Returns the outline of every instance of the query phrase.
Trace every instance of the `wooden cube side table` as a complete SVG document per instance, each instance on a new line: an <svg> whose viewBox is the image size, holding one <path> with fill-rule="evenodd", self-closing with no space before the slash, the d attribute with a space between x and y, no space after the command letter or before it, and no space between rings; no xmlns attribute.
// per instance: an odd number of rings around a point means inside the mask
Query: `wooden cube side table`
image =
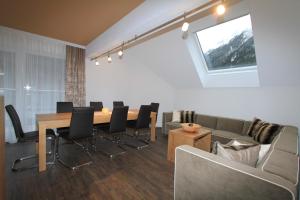
<svg viewBox="0 0 300 200"><path fill-rule="evenodd" d="M190 133L186 132L181 128L178 129L170 130L168 136L168 158L167 156L168 161L170 161L174 162L175 160L175 148L181 145L189 145L200 149L206 151L210 152L211 148L211 134L212 134L211 130L204 128L200 128L199 132L194 133Z"/></svg>

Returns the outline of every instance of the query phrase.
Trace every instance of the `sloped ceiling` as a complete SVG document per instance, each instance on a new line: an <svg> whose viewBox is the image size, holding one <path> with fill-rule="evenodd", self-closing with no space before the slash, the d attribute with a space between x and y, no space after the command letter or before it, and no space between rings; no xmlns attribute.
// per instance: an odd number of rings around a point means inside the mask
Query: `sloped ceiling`
<svg viewBox="0 0 300 200"><path fill-rule="evenodd" d="M96 37L122 18L144 1L145 0L73 0L1 0L0 7L0 25L25 31L49 37L82 45L86 45Z"/></svg>
<svg viewBox="0 0 300 200"><path fill-rule="evenodd" d="M300 15L298 11L299 6L299 2L295 2L285 3L281 1L277 1L271 4L258 0L245 0L226 11L231 14L229 18L241 16L242 11L244 14L251 13L258 67L258 71L260 82L260 87L269 86L300 86L300 79L299 48L300 40L298 36L300 29L299 19ZM181 39L180 29L177 29L138 45L128 51L132 57L136 59L174 87L179 89L190 88L202 88L201 83L184 40ZM95 46L101 44L101 35L96 42L88 46ZM114 40L122 40L122 36L118 35ZM204 18L200 23L207 23ZM113 31L113 26L112 29L107 31Z"/></svg>
<svg viewBox="0 0 300 200"><path fill-rule="evenodd" d="M130 54L134 56L139 62L144 63L154 72L159 76L168 82L176 88L201 88L201 83L196 71L184 40L182 40L181 35L181 31L177 29L161 36L148 41L142 44L137 46L131 50Z"/></svg>

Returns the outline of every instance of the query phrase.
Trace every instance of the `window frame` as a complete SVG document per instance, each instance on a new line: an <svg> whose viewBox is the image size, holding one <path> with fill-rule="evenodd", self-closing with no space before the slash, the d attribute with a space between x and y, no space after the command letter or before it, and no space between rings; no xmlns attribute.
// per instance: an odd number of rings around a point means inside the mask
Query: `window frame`
<svg viewBox="0 0 300 200"><path fill-rule="evenodd" d="M253 34L252 22L251 15L252 14L248 13L246 14L240 15L236 17L226 20L223 21L219 23L205 27L205 28L198 29L193 32L193 37L197 45L201 59L205 67L205 70L207 74L212 74L210 75L217 74L221 74L239 72L243 72L248 71L257 70L257 57L256 60L256 65L251 65L243 67L232 67L223 69L209 70L207 64L206 59L205 59L203 50L201 46L200 41L197 35L198 32L214 27L231 21L244 17L248 15L250 16L251 24L251 29ZM256 48L255 50L255 58L256 56Z"/></svg>

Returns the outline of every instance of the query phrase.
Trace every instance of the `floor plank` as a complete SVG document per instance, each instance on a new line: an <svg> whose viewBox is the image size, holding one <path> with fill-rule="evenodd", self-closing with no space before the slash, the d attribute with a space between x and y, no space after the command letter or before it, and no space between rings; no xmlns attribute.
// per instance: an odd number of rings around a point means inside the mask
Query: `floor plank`
<svg viewBox="0 0 300 200"><path fill-rule="evenodd" d="M39 199L39 200L46 199L85 199L89 200L108 199L132 199L149 199L153 200L158 199L173 199L173 181L174 165L167 161L167 137L160 135L160 128L157 129L158 136L157 141L148 147L138 151L132 148L126 147L127 152L120 156L111 159L98 152L93 154L93 165L83 167L73 172L58 164L51 167L45 172L39 174L36 169L32 169L20 172L11 172L10 167L13 159L23 155L34 153L35 147L33 143L29 144L21 144L6 145L6 181L7 199L12 200L28 199L32 200ZM67 152L73 154L78 152L76 148L63 146L62 153Z"/></svg>

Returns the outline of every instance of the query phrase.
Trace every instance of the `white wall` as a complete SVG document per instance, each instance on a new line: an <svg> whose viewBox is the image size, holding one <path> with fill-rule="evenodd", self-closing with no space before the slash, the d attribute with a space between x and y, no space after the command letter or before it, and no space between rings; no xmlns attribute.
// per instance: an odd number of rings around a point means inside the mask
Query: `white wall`
<svg viewBox="0 0 300 200"><path fill-rule="evenodd" d="M101 101L104 103L104 107L112 108L112 102L115 100L122 100L125 104L130 106L130 108L138 108L142 104L149 104L152 102L159 102L160 104L157 126L161 126L161 113L164 111L168 111L173 109L174 92L174 88L160 78L141 63L137 62L135 58L130 56L130 51L127 51L122 60L112 56L113 62L109 64L105 61L100 62L100 66L96 66L94 62L86 60L86 88L87 104L91 101Z"/></svg>
<svg viewBox="0 0 300 200"><path fill-rule="evenodd" d="M276 123L294 125L300 127L300 108L299 104L300 100L300 86L296 87L273 87L253 88L217 89L205 89L177 90L175 97L175 109L186 109L195 110L200 113L212 115L244 119L251 120L256 117Z"/></svg>

